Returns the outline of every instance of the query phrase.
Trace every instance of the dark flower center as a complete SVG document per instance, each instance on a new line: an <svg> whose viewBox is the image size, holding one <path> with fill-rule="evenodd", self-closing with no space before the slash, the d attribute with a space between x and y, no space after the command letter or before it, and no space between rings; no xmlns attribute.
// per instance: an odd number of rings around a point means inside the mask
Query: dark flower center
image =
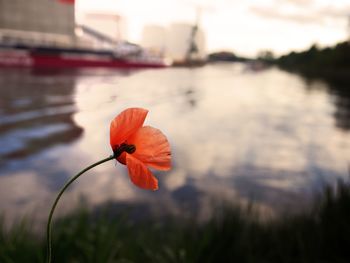
<svg viewBox="0 0 350 263"><path fill-rule="evenodd" d="M130 154L134 153L136 150L136 146L132 144L130 144L122 143L122 144L118 146L114 149L113 148L114 157L116 158L120 156L123 152L126 152Z"/></svg>

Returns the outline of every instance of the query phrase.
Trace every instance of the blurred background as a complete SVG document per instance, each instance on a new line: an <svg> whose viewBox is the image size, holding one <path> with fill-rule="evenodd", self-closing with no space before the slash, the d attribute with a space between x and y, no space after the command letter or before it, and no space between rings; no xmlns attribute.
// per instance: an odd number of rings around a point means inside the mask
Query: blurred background
<svg viewBox="0 0 350 263"><path fill-rule="evenodd" d="M175 217L205 222L213 217L218 206L226 203L245 207L251 203L263 218L274 218L279 215L294 214L309 210L326 185L335 186L339 179L348 181L350 160L350 2L346 0L267 0L247 1L225 0L210 1L182 0L151 0L147 1L125 0L0 0L0 210L7 226L26 216L33 218L33 227L43 229L52 202L65 181L86 166L110 155L109 124L116 115L127 107L142 107L150 110L145 124L160 128L167 136L172 147L173 167L170 172L155 172L159 182L159 191L149 192L136 188L130 181L125 167L115 162L106 163L87 173L66 191L56 211L57 217L69 214L83 203L93 212L108 202L116 212L128 209L132 219Z"/></svg>

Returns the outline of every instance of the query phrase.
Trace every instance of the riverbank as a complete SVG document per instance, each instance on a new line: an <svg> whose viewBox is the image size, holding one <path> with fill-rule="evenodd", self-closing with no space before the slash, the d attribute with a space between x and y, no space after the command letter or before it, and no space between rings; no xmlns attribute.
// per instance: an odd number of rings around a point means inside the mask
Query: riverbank
<svg viewBox="0 0 350 263"><path fill-rule="evenodd" d="M129 220L127 213L122 216L115 217L107 216L106 211L93 216L86 210L82 209L56 222L53 229L53 246L54 262L104 262L247 262L349 262L350 258L349 248L350 244L350 185L340 182L337 186L337 191L327 188L319 202L309 212L301 215L265 222L258 221L258 216L247 209L229 208L218 211L215 218L201 225L189 220L179 221L171 219L159 222L147 221L135 223ZM24 221L6 232L3 223L0 232L0 262L6 263L15 262L44 262L45 256L45 243L43 237L38 237L31 229L29 221Z"/></svg>
<svg viewBox="0 0 350 263"><path fill-rule="evenodd" d="M272 61L272 63L276 63L280 67L289 71L300 73L308 77L318 77L323 79L345 83L350 83L350 46L349 42L341 42L334 46L323 48L318 48L315 44L307 50L300 52L292 52Z"/></svg>

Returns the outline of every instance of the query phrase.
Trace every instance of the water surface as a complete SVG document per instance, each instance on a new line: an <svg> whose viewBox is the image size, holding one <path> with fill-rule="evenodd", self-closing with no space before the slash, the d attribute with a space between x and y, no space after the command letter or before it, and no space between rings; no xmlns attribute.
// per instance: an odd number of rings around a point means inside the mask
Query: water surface
<svg viewBox="0 0 350 263"><path fill-rule="evenodd" d="M128 107L143 107L150 110L145 124L160 128L168 137L173 151L173 169L169 172L156 172L161 190L154 192L137 189L129 180L126 168L114 162L105 163L84 175L68 190L58 207L57 214L65 213L75 208L82 200L92 209L110 201L117 207L135 207L136 216L145 214L193 216L203 219L208 218L216 205L223 202L244 203L252 201L267 213L300 208L307 204L312 196L321 190L326 183L333 183L339 178L347 178L350 152L350 96L344 88L318 80L306 80L299 76L273 68L258 72L249 71L244 64L217 64L193 69L183 68L131 71L112 71L98 70L67 72L43 72L28 70L0 70L0 210L11 220L29 214L44 221L57 192L67 179L86 166L110 155L109 136L109 123L119 112Z"/></svg>

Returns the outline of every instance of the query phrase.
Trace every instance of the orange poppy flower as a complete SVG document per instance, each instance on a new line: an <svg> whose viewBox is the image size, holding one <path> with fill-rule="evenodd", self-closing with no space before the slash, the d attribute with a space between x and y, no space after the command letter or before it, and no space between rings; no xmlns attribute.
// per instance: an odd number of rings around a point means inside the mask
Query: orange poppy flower
<svg viewBox="0 0 350 263"><path fill-rule="evenodd" d="M127 166L130 178L133 183L139 187L145 189L158 190L158 181L151 172L148 167L154 168L160 170L169 170L171 167L171 155L169 142L164 134L158 129L148 126L142 126L148 113L148 110L140 108L130 108L125 110L113 119L110 126L110 142L114 155L119 162Z"/></svg>

